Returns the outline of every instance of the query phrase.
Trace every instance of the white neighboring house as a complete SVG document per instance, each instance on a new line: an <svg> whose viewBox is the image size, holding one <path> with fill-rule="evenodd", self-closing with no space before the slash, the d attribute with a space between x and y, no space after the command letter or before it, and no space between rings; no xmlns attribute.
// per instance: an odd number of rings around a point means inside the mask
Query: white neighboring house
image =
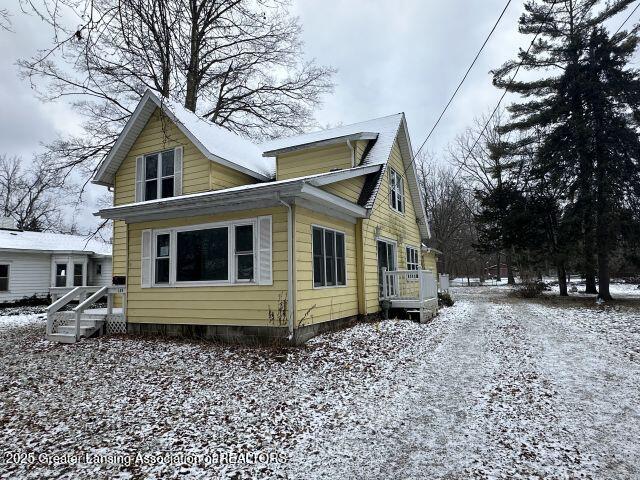
<svg viewBox="0 0 640 480"><path fill-rule="evenodd" d="M111 245L95 239L88 240L84 236L51 233L47 232L29 232L8 228L4 221L0 228L0 304L14 301L33 296L44 297L51 293L55 297L76 286L106 286L112 284L112 268Z"/></svg>

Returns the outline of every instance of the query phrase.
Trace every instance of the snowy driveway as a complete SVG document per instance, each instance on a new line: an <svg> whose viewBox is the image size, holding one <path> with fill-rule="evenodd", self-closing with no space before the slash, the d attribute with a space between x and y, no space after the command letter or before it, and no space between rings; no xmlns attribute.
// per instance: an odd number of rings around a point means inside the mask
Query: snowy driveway
<svg viewBox="0 0 640 480"><path fill-rule="evenodd" d="M361 479L430 478L639 478L640 466L640 303L598 309L575 301L564 307L553 301L529 302L507 298L503 288L460 288L453 293L458 302L427 326L398 320L360 326L314 339L307 348L285 353L198 343L118 338L85 341L73 346L54 345L42 339L43 322L32 316L16 320L0 316L0 453L35 453L35 460L15 463L0 459L0 477L137 478L210 478L225 477ZM206 452L261 452L282 454L286 463L238 464L234 462L207 463ZM127 465L113 464L124 455L134 458L139 454L191 453L194 457L154 464L145 458ZM46 464L54 454L93 455L93 459L113 456L113 463Z"/></svg>

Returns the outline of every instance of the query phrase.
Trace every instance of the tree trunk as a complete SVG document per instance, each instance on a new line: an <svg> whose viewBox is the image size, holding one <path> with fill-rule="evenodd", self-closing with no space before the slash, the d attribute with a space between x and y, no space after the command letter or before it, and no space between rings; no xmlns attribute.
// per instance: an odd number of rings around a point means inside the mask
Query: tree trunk
<svg viewBox="0 0 640 480"><path fill-rule="evenodd" d="M564 262L558 262L557 268L558 274L558 279L560 292L560 296L568 296L567 284L566 275L566 268Z"/></svg>
<svg viewBox="0 0 640 480"><path fill-rule="evenodd" d="M508 278L507 283L510 285L515 285L515 279L513 273L511 258L511 254L507 252L505 259L505 260L507 267L507 276Z"/></svg>
<svg viewBox="0 0 640 480"><path fill-rule="evenodd" d="M200 40L199 23L199 10L196 2L192 2L190 14L191 29L190 36L190 56L187 69L186 77L185 108L195 113L197 104L199 85L200 66L199 59Z"/></svg>
<svg viewBox="0 0 640 480"><path fill-rule="evenodd" d="M501 261L501 257L500 252L497 252L496 255L496 281L501 281L501 267L500 263Z"/></svg>
<svg viewBox="0 0 640 480"><path fill-rule="evenodd" d="M585 217L583 241L584 249L583 257L585 278L586 280L585 293L597 293L595 275L595 265L594 244L595 244L593 232L594 231L592 218L586 219ZM590 207L585 215L586 216L591 217L592 215Z"/></svg>

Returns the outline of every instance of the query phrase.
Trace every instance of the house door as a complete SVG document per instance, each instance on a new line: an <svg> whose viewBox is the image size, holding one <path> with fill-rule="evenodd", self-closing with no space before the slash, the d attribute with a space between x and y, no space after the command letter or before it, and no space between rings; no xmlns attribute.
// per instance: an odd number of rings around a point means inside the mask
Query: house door
<svg viewBox="0 0 640 480"><path fill-rule="evenodd" d="M381 295L383 292L383 269L390 271L396 270L396 246L394 243L381 240L378 240L377 244L378 260L379 286ZM394 295L396 291L395 281L388 285L388 295Z"/></svg>

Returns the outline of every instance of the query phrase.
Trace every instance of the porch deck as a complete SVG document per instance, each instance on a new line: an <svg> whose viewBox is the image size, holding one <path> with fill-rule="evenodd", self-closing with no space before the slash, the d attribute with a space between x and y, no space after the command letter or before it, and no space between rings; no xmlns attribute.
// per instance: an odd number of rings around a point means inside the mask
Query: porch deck
<svg viewBox="0 0 640 480"><path fill-rule="evenodd" d="M383 269L382 274L381 301L389 301L391 308L399 309L419 311L421 323L431 318L437 313L438 303L438 282L435 274L429 270L401 270L389 271Z"/></svg>

